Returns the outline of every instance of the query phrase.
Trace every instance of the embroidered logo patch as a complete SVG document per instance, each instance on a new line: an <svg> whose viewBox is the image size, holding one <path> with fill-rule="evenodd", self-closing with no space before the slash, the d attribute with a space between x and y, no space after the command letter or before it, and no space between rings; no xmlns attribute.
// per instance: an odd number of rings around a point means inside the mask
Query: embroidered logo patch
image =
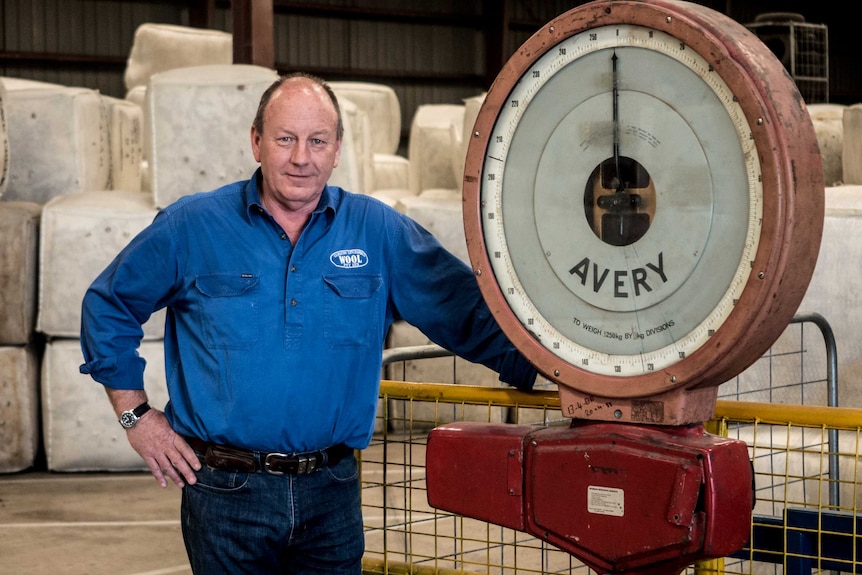
<svg viewBox="0 0 862 575"><path fill-rule="evenodd" d="M336 267L348 269L351 268L361 268L368 264L368 256L362 249L347 249L335 252L330 255L330 260Z"/></svg>

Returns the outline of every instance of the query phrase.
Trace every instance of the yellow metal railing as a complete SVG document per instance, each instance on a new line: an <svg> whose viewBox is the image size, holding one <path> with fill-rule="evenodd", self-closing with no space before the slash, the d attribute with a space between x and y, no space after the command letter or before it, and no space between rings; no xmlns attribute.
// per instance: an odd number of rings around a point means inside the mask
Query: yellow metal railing
<svg viewBox="0 0 862 575"><path fill-rule="evenodd" d="M592 572L573 557L530 535L432 509L428 504L425 491L425 446L429 430L444 422L465 420L545 425L562 419L556 390L525 393L510 389L435 383L418 383L383 380L381 386L381 407L374 442L362 452L363 508L366 525L365 573L386 574L446 575L455 573L548 574ZM694 565L687 572L758 575L766 573L862 572L862 557L857 557L857 500L862 501L858 463L862 433L862 409L791 405L718 400L713 421L706 423L709 432L740 438L748 444L754 468L756 501L750 544L736 556ZM830 431L838 434L837 448L830 446Z"/></svg>

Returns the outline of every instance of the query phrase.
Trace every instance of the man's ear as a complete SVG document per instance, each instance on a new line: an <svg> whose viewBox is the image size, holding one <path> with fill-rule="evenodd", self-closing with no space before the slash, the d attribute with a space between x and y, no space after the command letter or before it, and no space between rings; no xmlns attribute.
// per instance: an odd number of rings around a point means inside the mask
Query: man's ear
<svg viewBox="0 0 862 575"><path fill-rule="evenodd" d="M342 148L343 138L337 140L336 143L337 148L334 160L333 167L334 168L338 166L340 161L340 156Z"/></svg>
<svg viewBox="0 0 862 575"><path fill-rule="evenodd" d="M252 126L250 132L251 146L254 158L256 162L260 163L260 145L261 135L259 134L254 126Z"/></svg>

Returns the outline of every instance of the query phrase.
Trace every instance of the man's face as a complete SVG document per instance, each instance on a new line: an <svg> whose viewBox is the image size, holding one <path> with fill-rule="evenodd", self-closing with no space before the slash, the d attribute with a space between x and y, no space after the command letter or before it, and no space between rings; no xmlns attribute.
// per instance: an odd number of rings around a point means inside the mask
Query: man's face
<svg viewBox="0 0 862 575"><path fill-rule="evenodd" d="M342 142L337 139L337 112L325 91L312 81L304 78L294 78L284 82L273 95L264 112L263 130L259 134L253 127L251 132L252 148L255 158L261 165L263 180L262 195L290 210L316 207L320 195L334 168L338 165Z"/></svg>

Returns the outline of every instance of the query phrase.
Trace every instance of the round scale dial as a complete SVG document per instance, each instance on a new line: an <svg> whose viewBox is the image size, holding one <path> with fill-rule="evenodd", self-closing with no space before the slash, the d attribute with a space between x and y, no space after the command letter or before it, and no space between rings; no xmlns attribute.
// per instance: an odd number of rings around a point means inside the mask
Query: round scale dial
<svg viewBox="0 0 862 575"><path fill-rule="evenodd" d="M728 87L704 59L671 36L640 26L612 25L572 35L538 60L512 92L490 135L481 193L485 237L494 273L513 312L551 352L589 372L626 376L667 368L699 348L728 316L748 279L758 243L762 213L760 170L747 122ZM665 81L672 67L675 82ZM515 188L525 193L504 193Z"/></svg>
<svg viewBox="0 0 862 575"><path fill-rule="evenodd" d="M544 374L567 387L603 397L641 397L683 387L718 385L743 369L770 346L793 315L813 270L822 222L822 178L815 136L802 101L777 59L743 27L708 9L683 2L656 0L643 2L596 1L568 12L534 35L508 63L486 97L472 133L464 179L465 221L470 255L484 294L503 329Z"/></svg>

